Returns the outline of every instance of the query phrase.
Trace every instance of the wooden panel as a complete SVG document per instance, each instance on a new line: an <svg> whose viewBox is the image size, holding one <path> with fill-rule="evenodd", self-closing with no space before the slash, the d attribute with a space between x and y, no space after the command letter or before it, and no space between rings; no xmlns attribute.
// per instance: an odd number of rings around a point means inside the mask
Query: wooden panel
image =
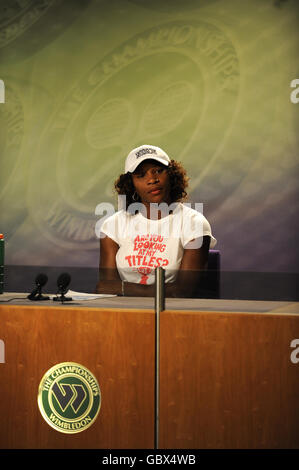
<svg viewBox="0 0 299 470"><path fill-rule="evenodd" d="M5 364L0 364L0 448L152 448L154 425L154 312L149 310L112 309L32 306L12 306L0 306L0 338L5 341ZM160 448L298 448L299 396L298 365L290 361L290 342L299 336L299 315L168 311L161 314ZM44 421L37 407L37 393L39 382L46 371L55 364L67 361L82 363L97 377L102 393L102 407L96 422L80 434L68 435L57 432Z"/></svg>
<svg viewBox="0 0 299 470"><path fill-rule="evenodd" d="M149 310L140 312L132 310L104 310L88 308L60 307L46 307L0 306L0 338L5 341L6 364L0 364L0 448L153 448L154 410L154 312ZM94 424L89 428L78 434L69 435L61 433L51 428L42 418L37 405L37 397L39 382L47 370L54 365L66 361L78 362L88 368L96 377L100 385L102 396L101 410Z"/></svg>
<svg viewBox="0 0 299 470"><path fill-rule="evenodd" d="M299 338L299 315L232 314L207 312L202 313L178 312L165 312L161 313L160 382L160 448L299 448L299 435L298 431L299 415L299 364L293 364L290 359L291 351L290 344L292 339Z"/></svg>

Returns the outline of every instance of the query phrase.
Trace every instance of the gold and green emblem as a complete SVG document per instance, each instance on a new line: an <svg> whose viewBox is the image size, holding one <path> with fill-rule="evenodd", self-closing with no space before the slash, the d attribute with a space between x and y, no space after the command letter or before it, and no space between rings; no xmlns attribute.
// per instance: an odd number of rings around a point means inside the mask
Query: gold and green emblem
<svg viewBox="0 0 299 470"><path fill-rule="evenodd" d="M40 383L38 393L38 405L41 413L46 422L57 431L70 434L81 432L91 426L95 420L99 412L101 404L101 394L99 385L93 374L85 367L79 364L71 362L64 362L54 366L45 373Z"/></svg>

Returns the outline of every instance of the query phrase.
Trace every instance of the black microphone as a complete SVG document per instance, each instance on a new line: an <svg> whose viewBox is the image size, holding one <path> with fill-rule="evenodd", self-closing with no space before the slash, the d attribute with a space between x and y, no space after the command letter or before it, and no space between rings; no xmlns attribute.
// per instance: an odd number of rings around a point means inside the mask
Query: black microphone
<svg viewBox="0 0 299 470"><path fill-rule="evenodd" d="M49 300L49 296L44 296L41 294L42 290L42 287L46 284L48 280L48 276L43 273L39 273L41 274L38 274L35 280L36 288L26 297L30 300L34 301L45 300Z"/></svg>
<svg viewBox="0 0 299 470"><path fill-rule="evenodd" d="M67 293L68 289L68 285L69 285L71 280L71 276L67 273L64 273L60 274L57 280L58 292L57 291L57 296L53 298L53 301L62 301L60 302L68 301L72 301L72 297L65 297L66 292ZM59 297L58 295L59 293L60 295Z"/></svg>

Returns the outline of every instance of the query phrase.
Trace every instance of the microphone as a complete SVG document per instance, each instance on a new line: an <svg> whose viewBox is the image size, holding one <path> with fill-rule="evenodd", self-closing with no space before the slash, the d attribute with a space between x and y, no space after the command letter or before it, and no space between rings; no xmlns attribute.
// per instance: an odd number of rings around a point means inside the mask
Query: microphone
<svg viewBox="0 0 299 470"><path fill-rule="evenodd" d="M48 276L43 273L39 273L41 274L38 274L35 280L36 288L26 297L30 300L35 301L43 300L47 300L51 299L47 296L43 296L41 293L42 291L42 287L46 284L48 280Z"/></svg>
<svg viewBox="0 0 299 470"><path fill-rule="evenodd" d="M61 274L60 274L57 280L58 291L56 297L53 297L53 301L62 301L60 302L68 301L72 301L72 297L65 297L66 292L67 293L68 289L68 285L69 285L71 280L71 276L67 273L63 273ZM60 294L60 296L57 295Z"/></svg>

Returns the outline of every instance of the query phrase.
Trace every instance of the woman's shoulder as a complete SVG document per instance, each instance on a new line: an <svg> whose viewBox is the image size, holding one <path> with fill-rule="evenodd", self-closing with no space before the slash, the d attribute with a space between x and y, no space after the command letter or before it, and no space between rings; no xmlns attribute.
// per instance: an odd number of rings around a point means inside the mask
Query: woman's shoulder
<svg viewBox="0 0 299 470"><path fill-rule="evenodd" d="M195 208L191 208L191 204L182 204L181 210L182 212L183 241L183 246L193 238L205 236L211 236L211 243L210 247L213 248L217 241L213 236L211 226L208 220L203 214L203 204L195 204Z"/></svg>
<svg viewBox="0 0 299 470"><path fill-rule="evenodd" d="M127 224L128 218L128 213L124 210L119 210L115 212L104 217L97 222L96 233L104 234L108 236L118 243L122 233Z"/></svg>
<svg viewBox="0 0 299 470"><path fill-rule="evenodd" d="M122 210L117 210L113 213L110 213L112 214L106 216L105 221L109 221L114 220L125 218L127 216L127 212L125 210L121 209Z"/></svg>
<svg viewBox="0 0 299 470"><path fill-rule="evenodd" d="M126 216L126 211L122 210L118 210L114 211L114 213L111 209L106 215L102 216L98 223L101 227L101 229L103 229L112 225L118 223L118 221L122 221Z"/></svg>
<svg viewBox="0 0 299 470"><path fill-rule="evenodd" d="M179 209L178 213L179 213L184 217L201 220L205 219L204 215L203 214L203 204L199 203L201 204L196 203L194 206L196 208L192 208L192 204L190 203L180 203L179 205Z"/></svg>
<svg viewBox="0 0 299 470"><path fill-rule="evenodd" d="M209 222L207 218L203 214L203 204L196 203L194 208L192 208L190 202L188 205L182 204L181 212L182 214L182 220L183 226L190 228L191 227L200 227L204 234L211 234L211 227Z"/></svg>

